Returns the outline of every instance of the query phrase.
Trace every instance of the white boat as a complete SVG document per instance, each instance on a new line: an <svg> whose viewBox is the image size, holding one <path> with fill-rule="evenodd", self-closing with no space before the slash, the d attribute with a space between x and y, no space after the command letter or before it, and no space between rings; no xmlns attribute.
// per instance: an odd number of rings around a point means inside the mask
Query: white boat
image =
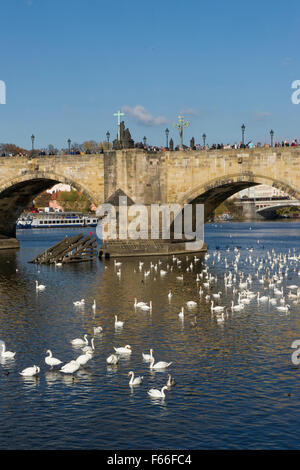
<svg viewBox="0 0 300 470"><path fill-rule="evenodd" d="M63 228L72 227L93 227L97 226L98 219L95 215L91 214L72 213L72 212L59 213L50 212L48 213L41 213L35 214L31 217L20 217L17 222L17 228L30 228L34 229L39 228L56 228L65 227Z"/></svg>

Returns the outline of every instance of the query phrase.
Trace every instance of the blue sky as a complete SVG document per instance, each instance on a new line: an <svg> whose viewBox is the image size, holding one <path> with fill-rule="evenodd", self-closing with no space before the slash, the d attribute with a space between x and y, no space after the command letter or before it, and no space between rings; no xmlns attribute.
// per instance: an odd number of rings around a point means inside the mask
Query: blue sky
<svg viewBox="0 0 300 470"><path fill-rule="evenodd" d="M107 129L115 139L117 132L116 119L112 114L120 108L126 109L125 121L135 141L141 141L145 134L149 143L165 145L164 129L168 127L175 143L179 143L178 134L172 125L181 112L191 124L184 134L185 144L193 136L200 143L202 133L206 133L208 143L221 142L226 143L240 140L242 122L246 125L246 140L269 141L269 131L273 127L276 140L300 138L300 106L291 103L291 83L300 78L299 20L300 16L300 1L278 2L265 0L246 2L213 0L209 2L168 0L130 0L126 2L118 0L2 0L0 7L1 26L0 31L0 79L5 81L7 89L6 104L0 106L0 142L12 142L30 149L32 132L36 137L36 147L46 147L49 143L62 148L69 137L76 143L91 139L98 141L104 140Z"/></svg>

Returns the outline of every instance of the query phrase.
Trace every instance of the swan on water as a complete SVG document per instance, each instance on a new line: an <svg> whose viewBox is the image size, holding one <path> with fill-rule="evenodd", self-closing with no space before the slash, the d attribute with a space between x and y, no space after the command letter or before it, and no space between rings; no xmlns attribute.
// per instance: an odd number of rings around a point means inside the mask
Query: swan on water
<svg viewBox="0 0 300 470"><path fill-rule="evenodd" d="M174 378L172 378L171 374L168 374L168 380L166 386L169 388L175 385L176 382L175 382Z"/></svg>
<svg viewBox="0 0 300 470"><path fill-rule="evenodd" d="M193 301L190 301L186 302L186 304L188 308L193 308L197 306L197 302Z"/></svg>
<svg viewBox="0 0 300 470"><path fill-rule="evenodd" d="M100 326L96 326L98 327L94 327L94 334L98 334L102 332L103 330L104 329Z"/></svg>
<svg viewBox="0 0 300 470"><path fill-rule="evenodd" d="M70 341L72 345L76 345L81 346L88 345L87 333L86 335L85 333L84 338L85 339L76 338Z"/></svg>
<svg viewBox="0 0 300 470"><path fill-rule="evenodd" d="M83 352L93 354L95 349L94 342L94 338L92 338L91 341L91 346L87 345L82 348L82 350Z"/></svg>
<svg viewBox="0 0 300 470"><path fill-rule="evenodd" d="M53 357L52 355L52 351L47 349L46 354L50 354L49 355L45 357L45 363L51 367L52 368L56 365L58 365L62 363L62 361L58 359Z"/></svg>
<svg viewBox="0 0 300 470"><path fill-rule="evenodd" d="M15 357L16 352L6 351L6 348L5 343L2 343L1 346L2 348L2 352L1 350L0 356L7 359L11 359Z"/></svg>
<svg viewBox="0 0 300 470"><path fill-rule="evenodd" d="M139 308L144 305L146 305L146 303L144 302L137 302L137 300L135 297L134 307L138 307Z"/></svg>
<svg viewBox="0 0 300 470"><path fill-rule="evenodd" d="M70 362L61 367L60 371L64 373L69 373L71 374L75 372L80 368L80 364L78 364L75 360L71 360Z"/></svg>
<svg viewBox="0 0 300 470"><path fill-rule="evenodd" d="M143 360L149 362L153 356L153 349L150 349L150 354L142 353Z"/></svg>
<svg viewBox="0 0 300 470"><path fill-rule="evenodd" d="M23 376L29 376L27 377L33 376L39 373L41 368L35 365L31 367L28 367L22 370L19 374Z"/></svg>
<svg viewBox="0 0 300 470"><path fill-rule="evenodd" d="M140 307L141 310L152 311L152 302L151 299L149 305L145 304Z"/></svg>
<svg viewBox="0 0 300 470"><path fill-rule="evenodd" d="M171 299L173 294L172 293L171 289L168 294L168 298Z"/></svg>
<svg viewBox="0 0 300 470"><path fill-rule="evenodd" d="M243 304L238 304L234 305L233 299L231 305L231 310L236 311L240 311L244 309L244 304L242 303Z"/></svg>
<svg viewBox="0 0 300 470"><path fill-rule="evenodd" d="M92 306L92 308L95 312L96 308L96 301L95 298Z"/></svg>
<svg viewBox="0 0 300 470"><path fill-rule="evenodd" d="M132 353L131 346L129 345L124 346L126 347L117 347L119 348L114 347L116 353L122 355L122 354L126 354L128 355Z"/></svg>
<svg viewBox="0 0 300 470"><path fill-rule="evenodd" d="M288 312L290 307L291 306L287 304L284 306L279 306L275 307L277 308L277 310L285 312Z"/></svg>
<svg viewBox="0 0 300 470"><path fill-rule="evenodd" d="M76 363L80 365L84 365L92 358L92 354L90 352L86 352L86 353L81 355L76 358Z"/></svg>
<svg viewBox="0 0 300 470"><path fill-rule="evenodd" d="M117 364L119 360L118 356L114 354L111 354L106 360L107 364Z"/></svg>
<svg viewBox="0 0 300 470"><path fill-rule="evenodd" d="M76 306L79 306L84 305L85 301L86 300L82 299L79 301L75 301L72 303Z"/></svg>
<svg viewBox="0 0 300 470"><path fill-rule="evenodd" d="M182 307L180 312L179 312L178 316L180 319L184 319L184 307Z"/></svg>
<svg viewBox="0 0 300 470"><path fill-rule="evenodd" d="M211 311L219 312L223 312L225 308L225 306L214 306L214 302L212 299L211 304Z"/></svg>
<svg viewBox="0 0 300 470"><path fill-rule="evenodd" d="M115 317L115 326L116 328L120 328L123 327L124 323L124 321L120 321L119 319L119 322L116 314Z"/></svg>
<svg viewBox="0 0 300 470"><path fill-rule="evenodd" d="M154 398L165 398L165 394L164 391L167 390L168 390L168 388L167 386L163 386L161 390L155 389L151 389L147 392L149 396L153 397Z"/></svg>
<svg viewBox="0 0 300 470"><path fill-rule="evenodd" d="M139 385L142 383L143 377L144 376L134 377L134 372L132 371L131 370L128 374L128 376L131 376L131 378L129 382L129 384L130 386Z"/></svg>
<svg viewBox="0 0 300 470"><path fill-rule="evenodd" d="M149 362L150 362L150 369L164 369L169 367L172 363L173 362L168 363L164 361L156 362L158 363L154 364L155 360L154 357L152 357Z"/></svg>
<svg viewBox="0 0 300 470"><path fill-rule="evenodd" d="M41 284L39 285L37 280L35 281L36 285L36 290L45 290L46 288L46 286Z"/></svg>

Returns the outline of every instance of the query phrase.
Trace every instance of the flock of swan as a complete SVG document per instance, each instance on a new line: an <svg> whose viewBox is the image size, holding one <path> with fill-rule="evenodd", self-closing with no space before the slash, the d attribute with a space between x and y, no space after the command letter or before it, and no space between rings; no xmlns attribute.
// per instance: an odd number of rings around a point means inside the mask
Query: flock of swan
<svg viewBox="0 0 300 470"><path fill-rule="evenodd" d="M253 254L253 248L247 248L244 258L239 248L235 248L222 251L217 250L206 254L202 259L202 263L197 265L201 259L194 255L189 255L184 258L186 262L183 266L184 257L174 255L168 259L163 269L161 260L154 264L151 260L148 267L146 262L139 261L138 268L134 268L134 273L140 273L143 283L147 278L156 281L159 277L166 278L171 272L176 271L176 280L182 284L181 293L185 290L182 283L185 279L185 273L189 273L188 278L189 285L194 284L198 292L197 297L186 301L177 314L179 321L184 322L187 312L194 315L189 324L193 328L201 327L201 306L206 304L211 313L211 317L219 324L224 324L229 315L233 315L237 312L242 312L250 303L252 309L262 304L279 312L289 315L291 306L300 303L300 286L288 283L290 275L300 275L299 267L300 257L295 250L290 250L286 253L278 252L274 249L255 256ZM67 363L53 356L52 350L48 349L44 358L45 364L52 369L57 367L62 374L73 374L86 365L93 358L95 351L95 345L93 336L89 344L88 335L84 334L82 338L75 338L69 341L73 347L81 349L81 354ZM156 363L152 347L149 352L145 352L141 354L143 361L149 363L149 370L156 370L167 371L173 362L160 361ZM130 344L124 346L114 347L114 352L106 358L106 363L113 366L118 364L120 357L130 357L132 350ZM147 392L150 397L164 399L166 390L170 390L175 383L172 376L168 373L168 380L161 389L152 388ZM135 298L133 302L134 312L145 311L152 315L152 311L155 307L150 299L146 301ZM130 378L128 383L130 387L142 385L144 379L143 375L135 377L135 371L131 370L127 373ZM40 366L34 365L21 370L19 374L26 377L36 376L41 370ZM14 360L16 352L7 351L3 340L0 344L0 359ZM123 329L126 322L121 320L115 314L114 321L114 329ZM122 263L115 260L114 265L117 277L121 280L122 274L121 267ZM175 293L168 289L166 296L166 302L172 303ZM75 307L85 307L85 299L72 302ZM47 287L36 282L36 291L44 291ZM102 333L103 329L100 325L94 327L94 334ZM222 271L222 276L217 277L215 266ZM96 312L96 299L90 308ZM210 270L215 271L213 275ZM247 275L243 272L247 270Z"/></svg>
<svg viewBox="0 0 300 470"><path fill-rule="evenodd" d="M82 353L77 358L65 363L61 360L53 356L52 350L48 349L44 360L45 364L52 370L59 366L59 372L66 374L75 374L80 368L85 366L93 357L95 350L95 346L94 337L92 337L89 345L88 334L84 334L82 338L78 337L69 341L74 348L80 348ZM132 352L131 345L114 347L114 353L107 357L106 361L107 365L114 365L118 364L120 357L130 356ZM142 353L143 362L149 362L149 370L158 370L162 371L171 366L172 362L159 361L155 363L155 359L153 355L153 349L148 353ZM148 395L154 398L165 398L165 390L169 390L175 383L175 379L168 373L168 379L165 386L160 389L162 390L152 388L148 391ZM18 373L24 377L33 377L38 375L41 371L41 366L34 365L25 368ZM7 351L6 346L4 341L0 341L0 358L3 360L15 359L16 352ZM132 370L127 373L130 378L128 383L130 387L141 385L143 381L143 376L135 377L135 373ZM115 329L122 329L125 322L119 320L116 314L114 325ZM77 307L85 305L85 298L78 301L74 301L73 305ZM39 285L36 280L36 290L46 290L46 285ZM94 333L102 333L103 329L100 325L94 328ZM95 299L91 309L95 312L96 308L96 302ZM142 301L138 307L144 310L145 305ZM148 310L152 310L152 302L150 302Z"/></svg>

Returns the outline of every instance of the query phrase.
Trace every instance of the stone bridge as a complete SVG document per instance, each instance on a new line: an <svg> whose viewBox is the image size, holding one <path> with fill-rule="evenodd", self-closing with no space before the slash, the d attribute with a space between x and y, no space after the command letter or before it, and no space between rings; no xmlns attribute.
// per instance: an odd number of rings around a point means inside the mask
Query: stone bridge
<svg viewBox="0 0 300 470"><path fill-rule="evenodd" d="M98 155L75 155L43 156L31 158L19 157L0 157L0 236L4 239L16 237L16 221L23 210L41 192L59 182L69 184L86 195L97 206L108 200L115 194L121 191L135 202L148 205L152 203L177 203L182 206L188 203L203 203L205 207L205 215L206 219L219 204L238 191L257 184L266 184L282 190L293 197L300 199L300 148L263 148L236 150L194 151L180 151L151 153L138 149L111 151Z"/></svg>

